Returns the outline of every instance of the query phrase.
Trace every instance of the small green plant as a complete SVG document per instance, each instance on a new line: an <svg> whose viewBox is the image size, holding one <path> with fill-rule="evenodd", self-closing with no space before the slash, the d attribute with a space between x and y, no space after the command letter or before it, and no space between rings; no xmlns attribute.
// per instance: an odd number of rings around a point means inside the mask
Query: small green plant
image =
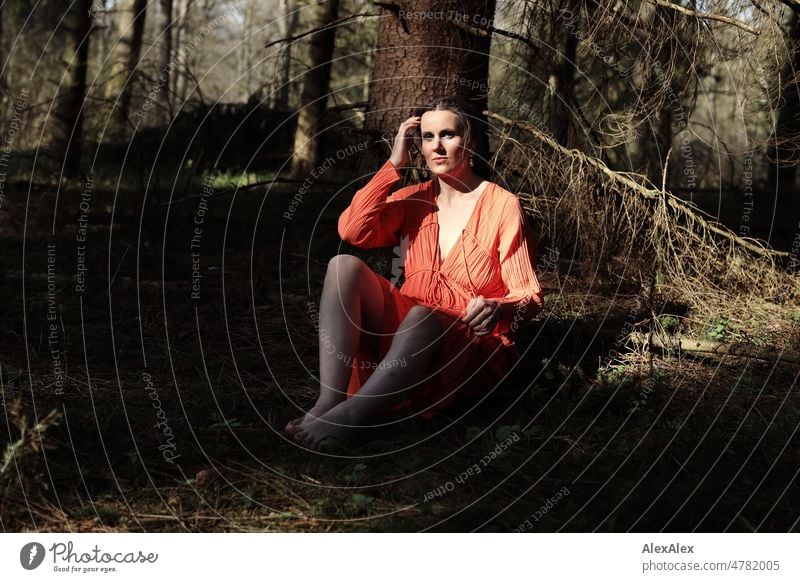
<svg viewBox="0 0 800 582"><path fill-rule="evenodd" d="M714 321L713 320L707 333L708 340L721 341L725 339L730 335L729 322L727 319L721 318Z"/></svg>
<svg viewBox="0 0 800 582"><path fill-rule="evenodd" d="M357 511L365 513L368 513L371 508L375 498L369 495L361 493L352 493L351 499Z"/></svg>
<svg viewBox="0 0 800 582"><path fill-rule="evenodd" d="M208 428L213 431L222 431L227 428L231 429L235 428L239 428L243 426L241 422L240 422L235 418L226 419L218 414L219 413L214 412L211 416L211 420L214 421Z"/></svg>
<svg viewBox="0 0 800 582"><path fill-rule="evenodd" d="M786 317L791 321L800 322L800 310L796 311L793 311L788 313Z"/></svg>
<svg viewBox="0 0 800 582"><path fill-rule="evenodd" d="M619 388L633 380L628 376L626 366L623 364L613 364L599 369L597 373L598 382L605 387L614 388Z"/></svg>
<svg viewBox="0 0 800 582"><path fill-rule="evenodd" d="M353 467L352 472L344 476L344 481L350 485L354 485L359 482L362 478L366 469L366 465L362 463L358 463Z"/></svg>
<svg viewBox="0 0 800 582"><path fill-rule="evenodd" d="M666 333L671 335L677 330L679 322L678 318L672 315L659 315L658 320L659 324L664 331Z"/></svg>
<svg viewBox="0 0 800 582"><path fill-rule="evenodd" d="M316 517L329 518L336 517L339 513L337 505L335 501L329 497L325 497L314 500L312 507L312 512Z"/></svg>

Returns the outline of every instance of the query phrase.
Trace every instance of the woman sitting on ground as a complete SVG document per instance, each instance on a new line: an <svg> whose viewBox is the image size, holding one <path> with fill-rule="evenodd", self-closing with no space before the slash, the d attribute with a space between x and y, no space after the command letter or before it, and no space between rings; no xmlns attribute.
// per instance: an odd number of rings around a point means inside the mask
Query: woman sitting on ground
<svg viewBox="0 0 800 582"><path fill-rule="evenodd" d="M360 259L348 254L336 255L329 263L319 308L320 361L320 394L315 406L304 416L289 423L285 431L295 440L314 450L330 449L348 442L358 428L373 424L392 411L409 409L428 418L462 396L488 390L506 375L520 355L511 337L521 321L535 315L543 306L542 291L534 272L533 258L523 210L516 195L474 173L475 126L465 107L455 100L442 97L415 111L413 116L400 123L391 156L365 187L359 190L338 221L341 239L360 248L401 247L405 280L399 290ZM421 136L422 153L433 179L399 189L390 196L391 188L402 176L397 172L408 164L409 131Z"/></svg>

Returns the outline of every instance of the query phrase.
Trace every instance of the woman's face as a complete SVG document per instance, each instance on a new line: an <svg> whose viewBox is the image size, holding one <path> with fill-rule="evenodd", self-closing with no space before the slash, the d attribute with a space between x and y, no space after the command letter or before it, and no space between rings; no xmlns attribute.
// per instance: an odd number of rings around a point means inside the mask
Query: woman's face
<svg viewBox="0 0 800 582"><path fill-rule="evenodd" d="M428 167L434 175L446 175L452 173L463 164L468 162L468 152L464 148L464 135L457 116L453 112L445 110L426 111L421 117L420 126L422 141L422 150Z"/></svg>

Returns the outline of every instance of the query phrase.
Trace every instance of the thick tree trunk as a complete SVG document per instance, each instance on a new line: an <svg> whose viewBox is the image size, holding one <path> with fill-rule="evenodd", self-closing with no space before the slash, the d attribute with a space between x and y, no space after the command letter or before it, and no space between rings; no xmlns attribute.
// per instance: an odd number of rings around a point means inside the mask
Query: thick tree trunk
<svg viewBox="0 0 800 582"><path fill-rule="evenodd" d="M335 41L335 29L331 28L314 34L310 43L310 68L305 77L297 128L295 134L292 164L292 175L297 178L307 175L316 164L319 147L321 126L320 122L325 112L331 72L331 64ZM313 24L314 27L319 27L338 19L339 0L326 0L318 21Z"/></svg>
<svg viewBox="0 0 800 582"><path fill-rule="evenodd" d="M360 173L365 176L373 172L390 156L390 145L401 121L409 116L413 107L422 105L434 98L442 96L454 96L470 102L479 114L478 125L483 126L485 119L481 112L487 108L489 51L491 36L486 29L494 17L495 0L426 0L420 1L402 0L391 3L380 3L382 16L379 26L378 43L364 130L374 141L387 140L386 146L373 147L360 160ZM478 157L488 157L488 140L484 138L478 146Z"/></svg>
<svg viewBox="0 0 800 582"><path fill-rule="evenodd" d="M111 75L106 85L105 92L106 99L116 100L114 115L114 132L117 136L124 137L128 123L128 113L131 101L133 80L140 55L146 15L147 0L124 0L119 6L118 38L113 51Z"/></svg>
<svg viewBox="0 0 800 582"><path fill-rule="evenodd" d="M52 120L52 142L51 153L57 159L62 161L65 173L78 174L80 162L84 103L86 88L86 79L91 27L90 0L75 0L60 26L64 38L63 61L65 69L53 107Z"/></svg>

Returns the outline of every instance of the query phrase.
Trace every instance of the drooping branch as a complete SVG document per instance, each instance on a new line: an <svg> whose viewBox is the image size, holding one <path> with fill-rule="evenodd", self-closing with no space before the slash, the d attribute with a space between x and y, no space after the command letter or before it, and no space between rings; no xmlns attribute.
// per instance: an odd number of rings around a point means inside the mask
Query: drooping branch
<svg viewBox="0 0 800 582"><path fill-rule="evenodd" d="M764 248L738 236L722 225L711 222L701 216L698 209L694 209L671 193L662 189L651 188L641 184L628 176L639 176L635 174L623 174L610 169L605 163L576 149L569 149L560 145L551 137L547 135L531 124L523 121L512 120L500 115L485 110L487 117L495 119L508 126L520 128L540 141L563 155L581 162L598 170L612 181L624 188L634 191L644 198L650 200L654 200L664 197L668 205L691 221L703 228L720 236L739 246L747 249L758 256L768 257L775 256L786 257L789 253Z"/></svg>
<svg viewBox="0 0 800 582"><path fill-rule="evenodd" d="M668 8L689 16L700 19L711 20L725 23L736 27L749 33L756 35L760 34L759 30L740 21L730 17L722 15L695 11L680 5L675 4L666 0L648 0L650 3ZM791 4L799 4L796 2L791 2Z"/></svg>
<svg viewBox="0 0 800 582"><path fill-rule="evenodd" d="M480 27L476 27L457 19L449 20L455 25L473 35L483 37L492 34L503 36L519 41L526 45L534 51L538 51L541 47L534 39L509 31L492 26Z"/></svg>
<svg viewBox="0 0 800 582"><path fill-rule="evenodd" d="M351 20L362 17L376 17L380 16L379 14L367 13L359 13L337 19L326 24L293 36L291 36L273 41L264 45L264 48L268 48L274 45L295 41L310 35L330 29Z"/></svg>

